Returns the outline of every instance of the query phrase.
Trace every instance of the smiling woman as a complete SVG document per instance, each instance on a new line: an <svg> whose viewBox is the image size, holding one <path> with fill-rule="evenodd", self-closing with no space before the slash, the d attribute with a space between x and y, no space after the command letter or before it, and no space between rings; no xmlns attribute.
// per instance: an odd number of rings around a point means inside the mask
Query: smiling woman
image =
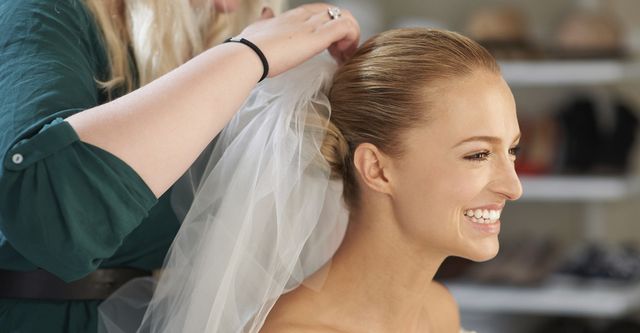
<svg viewBox="0 0 640 333"><path fill-rule="evenodd" d="M351 205L351 213L376 209L374 216L392 216L397 222L399 237L406 237L454 255L480 260L490 259L497 253L499 221L491 216L496 217L507 200L515 200L521 195L521 188L513 167L519 136L519 130L514 99L493 58L482 48L467 38L450 32L416 30L399 30L385 33L369 41L351 62L337 72L330 96L332 104L332 122L339 128L350 149L338 158L344 167L345 199ZM464 216L470 210L474 210L474 218ZM363 203L371 203L369 208L362 207Z"/></svg>
<svg viewBox="0 0 640 333"><path fill-rule="evenodd" d="M285 74L259 85L219 138L194 201L176 239L143 324L155 332L427 332L460 333L459 314L454 300L445 287L432 280L436 271L447 256L459 256L478 261L492 259L499 249L500 213L507 201L518 199L523 191L513 167L520 134L513 97L494 59L480 45L454 32L423 29L404 29L385 32L367 41L346 64L338 68L320 56ZM118 295L105 308L117 309Z"/></svg>
<svg viewBox="0 0 640 333"><path fill-rule="evenodd" d="M332 105L330 130L323 151L326 160L331 162L335 175L344 182L344 198L349 207L349 222L343 242L328 265L299 288L282 296L275 305L266 322L264 332L280 332L287 329L298 332L312 332L314 328L323 327L342 332L457 332L459 324L455 303L448 292L432 278L445 257L458 256L478 261L490 260L498 253L499 215L506 202L520 198L522 191L514 166L520 134L514 99L493 58L481 47L467 38L452 32L421 29L386 31L362 45L351 61L337 71L328 97Z"/></svg>

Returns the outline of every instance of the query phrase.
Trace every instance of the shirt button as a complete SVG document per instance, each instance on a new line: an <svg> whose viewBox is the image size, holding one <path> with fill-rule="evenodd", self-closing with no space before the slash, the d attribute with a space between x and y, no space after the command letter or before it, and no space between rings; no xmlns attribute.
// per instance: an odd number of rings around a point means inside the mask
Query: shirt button
<svg viewBox="0 0 640 333"><path fill-rule="evenodd" d="M24 159L22 154L17 153L12 156L12 162L15 164L20 164L22 163Z"/></svg>

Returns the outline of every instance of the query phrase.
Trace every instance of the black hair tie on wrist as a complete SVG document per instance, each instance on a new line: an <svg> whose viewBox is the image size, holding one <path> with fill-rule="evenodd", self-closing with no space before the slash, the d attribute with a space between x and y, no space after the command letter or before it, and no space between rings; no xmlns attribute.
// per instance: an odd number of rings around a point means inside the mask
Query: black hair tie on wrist
<svg viewBox="0 0 640 333"><path fill-rule="evenodd" d="M261 61L263 66L263 74L258 83L265 79L268 75L269 71L269 65L267 59L263 53L256 45L249 41L244 38L232 37L225 40L224 43L235 42L243 44L249 47L257 54Z"/></svg>

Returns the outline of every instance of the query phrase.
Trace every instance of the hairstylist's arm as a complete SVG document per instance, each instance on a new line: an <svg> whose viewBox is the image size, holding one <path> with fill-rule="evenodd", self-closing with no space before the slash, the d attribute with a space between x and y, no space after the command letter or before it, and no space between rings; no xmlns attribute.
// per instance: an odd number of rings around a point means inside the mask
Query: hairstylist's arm
<svg viewBox="0 0 640 333"><path fill-rule="evenodd" d="M239 108L263 73L263 67L257 55L247 46L237 43L227 43L209 49L171 72L143 87L114 101L80 112L66 119L77 132L82 141L99 147L119 157L137 172L156 196L160 196L179 178L211 140L219 133ZM330 5L324 4L311 4L294 9L272 18L268 10L265 19L246 28L240 35L258 46L267 57L270 67L269 76L275 76L301 63L327 48L339 62L347 58L356 50L359 37L359 27L354 18L344 10L340 18L332 20L327 11Z"/></svg>

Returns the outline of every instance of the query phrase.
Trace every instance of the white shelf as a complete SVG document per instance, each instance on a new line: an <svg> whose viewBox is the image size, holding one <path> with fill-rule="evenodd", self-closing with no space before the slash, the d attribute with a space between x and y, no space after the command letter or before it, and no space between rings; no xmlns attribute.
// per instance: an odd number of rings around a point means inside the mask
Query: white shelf
<svg viewBox="0 0 640 333"><path fill-rule="evenodd" d="M485 286L459 283L445 283L457 301L461 311L492 313L511 313L547 315L588 316L608 318L620 317L635 310L640 309L640 284L629 285L605 284L606 283L581 285L571 281L555 279L543 286L530 288Z"/></svg>
<svg viewBox="0 0 640 333"><path fill-rule="evenodd" d="M640 80L640 61L600 60L587 60L583 61L567 60L558 60L556 61L502 61L500 64L504 78L511 86L551 86L574 85L599 85L616 83L629 80Z"/></svg>
<svg viewBox="0 0 640 333"><path fill-rule="evenodd" d="M523 195L520 201L595 201L599 202L604 201L611 201L623 199L639 193L640 185L637 178L633 177L595 176L521 176L520 178L523 188Z"/></svg>

